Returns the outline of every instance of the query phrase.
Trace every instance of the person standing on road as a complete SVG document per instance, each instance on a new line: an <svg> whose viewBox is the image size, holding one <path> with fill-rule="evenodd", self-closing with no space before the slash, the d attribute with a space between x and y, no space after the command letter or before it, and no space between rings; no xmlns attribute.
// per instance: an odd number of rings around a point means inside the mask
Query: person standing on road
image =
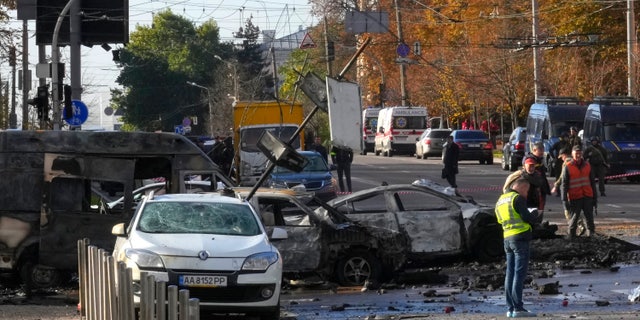
<svg viewBox="0 0 640 320"><path fill-rule="evenodd" d="M580 137L578 135L578 131L577 127L573 126L570 128L570 132L569 136L568 141L571 147L573 147L577 145L582 146L582 141Z"/></svg>
<svg viewBox="0 0 640 320"><path fill-rule="evenodd" d="M562 150L567 149L570 154L571 147L569 144L568 138L569 136L567 132L563 132L560 136L558 141L551 146L551 152L555 160L553 163L553 167L552 171L557 182L559 178L562 170L563 162L561 155Z"/></svg>
<svg viewBox="0 0 640 320"><path fill-rule="evenodd" d="M331 150L332 163L336 165L340 190L343 192L345 192L343 177L345 178L348 192L352 192L351 174L350 170L351 164L353 160L353 153L351 149L346 147L334 145Z"/></svg>
<svg viewBox="0 0 640 320"><path fill-rule="evenodd" d="M591 145L586 148L584 152L584 158L588 161L595 176L598 180L598 185L600 193L600 196L606 196L605 191L605 178L609 165L607 161L608 157L608 152L600 143L600 139L597 135L590 138Z"/></svg>
<svg viewBox="0 0 640 320"><path fill-rule="evenodd" d="M526 179L529 183L528 193L526 199L526 203L529 208L537 208L541 220L544 215L540 209L542 207L541 200L541 185L545 182L538 171L536 171L536 161L532 158L528 158L525 162L523 168L509 175L506 180L502 190L503 193L507 193L511 189L513 189L513 184L520 179Z"/></svg>
<svg viewBox="0 0 640 320"><path fill-rule="evenodd" d="M562 181L565 166L571 159L571 151L569 148L565 148L560 151L560 155L559 157L562 161L562 167L558 169L561 173L559 178L555 181L551 192L554 193L560 194L560 189ZM568 221L570 218L568 203L566 201L562 201L564 212L565 217Z"/></svg>
<svg viewBox="0 0 640 320"><path fill-rule="evenodd" d="M595 188L595 178L593 172L589 163L583 159L583 154L582 147L578 145L572 147L572 160L563 168L561 187L561 200L568 202L570 216L568 230L568 239L575 239L578 221L582 211L587 222L587 238L595 234L595 228L593 210L597 202L597 194L594 192Z"/></svg>
<svg viewBox="0 0 640 320"><path fill-rule="evenodd" d="M317 135L314 140L314 142L311 146L311 150L313 150L321 154L322 157L328 165L328 154L327 150L322 144L321 138Z"/></svg>
<svg viewBox="0 0 640 320"><path fill-rule="evenodd" d="M545 148L543 142L536 142L533 146L531 152L525 155L523 159L523 164L529 159L535 160L535 170L538 174L539 177L537 179L541 180L537 187L539 187L539 191L538 206L535 206L538 208L541 218L543 216L546 203L546 196L551 194L551 190L550 185L546 177L547 169L543 163L544 157Z"/></svg>
<svg viewBox="0 0 640 320"><path fill-rule="evenodd" d="M536 314L525 309L522 298L523 294L524 281L526 277L530 255L530 242L532 238L532 229L531 224L537 219L535 210L531 213L527 207L526 198L529 191L530 184L527 180L522 178L513 182L510 189L501 196L496 204L495 213L498 221L502 226L503 230L504 246L506 257L506 269L504 286L505 292L505 298L508 309L506 316L515 318L524 317L535 317Z"/></svg>
<svg viewBox="0 0 640 320"><path fill-rule="evenodd" d="M458 174L459 148L457 144L453 142L453 136L449 135L447 138L447 140L443 146L442 158L442 162L444 166L442 170L442 178L447 180L447 181L453 189L457 188L456 179L456 174Z"/></svg>

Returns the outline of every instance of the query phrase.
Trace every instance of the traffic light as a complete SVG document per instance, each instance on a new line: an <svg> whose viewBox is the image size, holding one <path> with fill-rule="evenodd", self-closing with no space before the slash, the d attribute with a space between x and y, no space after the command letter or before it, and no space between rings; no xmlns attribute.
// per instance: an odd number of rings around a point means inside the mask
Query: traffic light
<svg viewBox="0 0 640 320"><path fill-rule="evenodd" d="M327 61L333 61L335 58L335 51L334 42L332 41L328 41L327 44Z"/></svg>
<svg viewBox="0 0 640 320"><path fill-rule="evenodd" d="M65 119L69 119L73 117L72 98L71 99L72 94L72 90L70 85L64 85L63 92L64 90L64 101L63 118Z"/></svg>
<svg viewBox="0 0 640 320"><path fill-rule="evenodd" d="M49 97L48 86L44 85L37 88L37 94L34 98L27 100L27 103L36 107L37 111L38 119L43 120L47 120L49 111Z"/></svg>

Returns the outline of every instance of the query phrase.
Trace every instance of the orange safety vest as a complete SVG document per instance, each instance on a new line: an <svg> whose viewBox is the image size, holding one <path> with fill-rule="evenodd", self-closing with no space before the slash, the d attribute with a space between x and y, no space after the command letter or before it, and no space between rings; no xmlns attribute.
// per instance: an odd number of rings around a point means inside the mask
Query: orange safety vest
<svg viewBox="0 0 640 320"><path fill-rule="evenodd" d="M582 159L582 167L578 167L578 166L574 161L570 161L566 166L568 170L569 176L569 187L567 193L568 200L575 200L580 199L586 197L593 197L593 191L591 186L590 175L591 168L589 163Z"/></svg>

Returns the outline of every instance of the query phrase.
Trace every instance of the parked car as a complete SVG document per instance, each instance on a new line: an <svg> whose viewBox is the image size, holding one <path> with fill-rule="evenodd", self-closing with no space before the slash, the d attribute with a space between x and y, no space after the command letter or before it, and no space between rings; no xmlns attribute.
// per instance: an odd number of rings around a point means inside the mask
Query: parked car
<svg viewBox="0 0 640 320"><path fill-rule="evenodd" d="M459 160L478 160L480 164L493 164L493 145L486 134L480 130L454 130L451 134L453 137L453 141L460 147L459 156Z"/></svg>
<svg viewBox="0 0 640 320"><path fill-rule="evenodd" d="M301 155L307 158L308 163L301 172L295 172L282 167L276 167L271 174L270 179L267 183L267 186L277 188L291 188L298 185L304 185L306 191L314 192L316 196L326 201L336 197L338 188L336 180L331 174L332 166L328 165L324 158L317 151L299 151Z"/></svg>
<svg viewBox="0 0 640 320"><path fill-rule="evenodd" d="M452 133L452 129L427 129L416 141L416 158L426 159L430 156L435 156L440 157L442 154L442 147L445 142L447 137Z"/></svg>
<svg viewBox="0 0 640 320"><path fill-rule="evenodd" d="M285 278L292 280L305 278L311 275L317 275L322 279L336 282L344 286L361 286L368 280L382 280L390 276L404 264L406 258L403 252L407 242L399 233L383 228L367 228L343 215L309 192L297 192L293 190L261 188L256 191L250 201L261 215L266 230L281 228L287 231L288 238L274 243L283 257ZM233 188L239 198L246 198L250 191L246 188ZM324 209L314 211L317 207Z"/></svg>
<svg viewBox="0 0 640 320"><path fill-rule="evenodd" d="M328 204L346 216L366 226L378 228L386 228L404 235L410 241L406 252L409 264L423 264L444 257L470 256L483 261L493 261L503 255L502 229L496 219L493 207L478 204L473 199L458 195L452 189L441 186L428 180L419 180L411 184L401 184L376 187L360 191L332 200Z"/></svg>
<svg viewBox="0 0 640 320"><path fill-rule="evenodd" d="M258 215L248 202L216 193L155 195L151 193L141 201L129 226L121 223L114 226L112 232L117 238L113 253L114 258L132 269L135 294L140 294L140 273L144 271L169 285L175 285L182 289L188 289L191 297L199 298L201 309L212 309L218 312L227 312L255 314L264 319L278 319L280 311L279 302L281 287L283 262L280 254L270 240L287 239L284 229L274 228L269 238Z"/></svg>
<svg viewBox="0 0 640 320"><path fill-rule="evenodd" d="M511 134L507 141L505 141L503 148L503 154L501 162L501 166L503 170L517 171L518 167L522 165L522 160L524 156L525 152L525 146L527 134L525 127L516 127L514 131Z"/></svg>

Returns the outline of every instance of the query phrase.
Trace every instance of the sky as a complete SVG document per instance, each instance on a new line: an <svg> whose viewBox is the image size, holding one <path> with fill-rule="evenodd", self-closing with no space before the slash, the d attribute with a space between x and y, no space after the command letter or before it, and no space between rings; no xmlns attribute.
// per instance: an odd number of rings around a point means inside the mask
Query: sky
<svg viewBox="0 0 640 320"><path fill-rule="evenodd" d="M150 26L154 13L169 9L175 14L182 16L198 25L203 22L212 19L216 20L220 28L221 41L234 41L233 33L244 26L246 20L252 17L252 22L262 30L276 30L276 38L295 33L300 27L304 28L312 26L318 23L317 18L311 16L310 11L311 7L306 0L280 0L272 1L240 0L129 0L129 23L130 31L134 31L137 25ZM89 108L89 118L85 124L89 126L108 126L113 121L101 111L108 106L110 88L117 87L115 80L119 73L119 69L112 60L112 53L106 51L98 45L91 48L83 46L81 50L81 60L82 84L84 89L82 100ZM35 21L29 21L30 49L29 67L35 75L35 66L38 60L35 42ZM0 61L0 71L3 81L8 78L10 70L8 63ZM16 13L14 10L10 24L11 28L22 29L22 22L16 19ZM21 115L20 107L22 99L22 92L17 90L17 115ZM68 62L70 57L67 50L61 49L61 62ZM114 49L120 48L123 44L109 44ZM46 47L47 55L50 56L50 47ZM34 95L35 89L32 89L30 96ZM21 45L22 41L18 39L17 43ZM17 67L21 70L21 61ZM37 83L31 87L37 87Z"/></svg>

